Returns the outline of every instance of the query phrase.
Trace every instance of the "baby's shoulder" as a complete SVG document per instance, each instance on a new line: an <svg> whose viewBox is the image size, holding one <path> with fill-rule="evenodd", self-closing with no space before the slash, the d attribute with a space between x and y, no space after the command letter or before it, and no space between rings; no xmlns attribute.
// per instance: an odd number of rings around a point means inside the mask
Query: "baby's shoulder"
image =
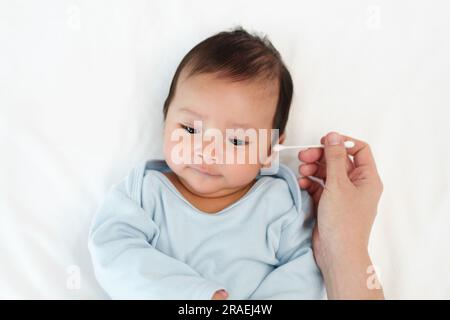
<svg viewBox="0 0 450 320"><path fill-rule="evenodd" d="M169 179L169 177L165 175L166 174L160 171L151 169L152 170L146 170L143 177L142 190L144 192L157 192L164 188L165 184L166 185L165 181Z"/></svg>
<svg viewBox="0 0 450 320"><path fill-rule="evenodd" d="M275 176L266 176L259 179L263 179L260 185L258 197L265 203L271 207L276 207L280 209L280 211L287 211L295 205L293 193L289 184L285 179Z"/></svg>

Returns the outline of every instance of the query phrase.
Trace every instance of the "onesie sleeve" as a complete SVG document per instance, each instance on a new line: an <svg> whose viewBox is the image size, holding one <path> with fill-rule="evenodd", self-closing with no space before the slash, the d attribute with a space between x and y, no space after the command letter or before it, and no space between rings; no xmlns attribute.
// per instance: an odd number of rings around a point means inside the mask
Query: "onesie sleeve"
<svg viewBox="0 0 450 320"><path fill-rule="evenodd" d="M276 255L279 262L275 269L267 275L257 288L251 295L250 299L324 299L323 279L320 271L315 262L311 244L313 226L312 213L312 200L309 196L302 192L302 209L299 213L294 204L284 216L290 217L289 221L281 230L279 244Z"/></svg>
<svg viewBox="0 0 450 320"><path fill-rule="evenodd" d="M126 181L113 187L107 195L95 215L90 229L88 245L96 277L99 283L111 298L116 299L211 299L215 291L225 288L219 284L206 279L188 265L159 251L152 245L159 234L159 229L146 210L130 197L127 191Z"/></svg>

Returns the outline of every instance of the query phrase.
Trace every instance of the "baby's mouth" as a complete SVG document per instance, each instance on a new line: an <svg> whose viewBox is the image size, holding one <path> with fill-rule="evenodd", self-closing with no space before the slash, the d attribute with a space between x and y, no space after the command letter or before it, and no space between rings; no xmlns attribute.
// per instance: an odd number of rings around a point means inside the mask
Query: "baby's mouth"
<svg viewBox="0 0 450 320"><path fill-rule="evenodd" d="M191 164L193 165L189 165L188 167L204 175L209 176L216 177L221 175L212 172L206 168L200 165Z"/></svg>

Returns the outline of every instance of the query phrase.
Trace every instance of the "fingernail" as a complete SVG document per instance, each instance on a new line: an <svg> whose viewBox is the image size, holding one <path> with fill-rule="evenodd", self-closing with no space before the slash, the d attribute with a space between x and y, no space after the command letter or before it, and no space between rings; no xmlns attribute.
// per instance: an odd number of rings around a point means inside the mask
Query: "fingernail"
<svg viewBox="0 0 450 320"><path fill-rule="evenodd" d="M340 134L333 132L327 136L327 139L328 145L336 145L340 144L341 140Z"/></svg>

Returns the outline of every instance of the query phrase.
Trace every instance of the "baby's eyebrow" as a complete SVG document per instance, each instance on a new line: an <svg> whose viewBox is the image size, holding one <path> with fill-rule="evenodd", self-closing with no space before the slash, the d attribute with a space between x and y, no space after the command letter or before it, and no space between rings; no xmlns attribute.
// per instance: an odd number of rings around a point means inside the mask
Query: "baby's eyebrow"
<svg viewBox="0 0 450 320"><path fill-rule="evenodd" d="M182 112L189 113L200 118L203 118L201 117L203 116L198 113L188 108L180 108L179 111Z"/></svg>
<svg viewBox="0 0 450 320"><path fill-rule="evenodd" d="M240 128L245 129L251 129L255 128L255 126L251 124L247 123L237 123L233 122L228 124L227 127L231 128L240 129Z"/></svg>
<svg viewBox="0 0 450 320"><path fill-rule="evenodd" d="M227 123L227 128L234 129L240 129L238 128L247 129L254 129L255 127L255 125L248 123L243 123L233 122L229 122L231 123ZM200 119L204 118L203 117L202 115L188 108L184 107L182 108L181 108L177 111L188 113L193 115Z"/></svg>

